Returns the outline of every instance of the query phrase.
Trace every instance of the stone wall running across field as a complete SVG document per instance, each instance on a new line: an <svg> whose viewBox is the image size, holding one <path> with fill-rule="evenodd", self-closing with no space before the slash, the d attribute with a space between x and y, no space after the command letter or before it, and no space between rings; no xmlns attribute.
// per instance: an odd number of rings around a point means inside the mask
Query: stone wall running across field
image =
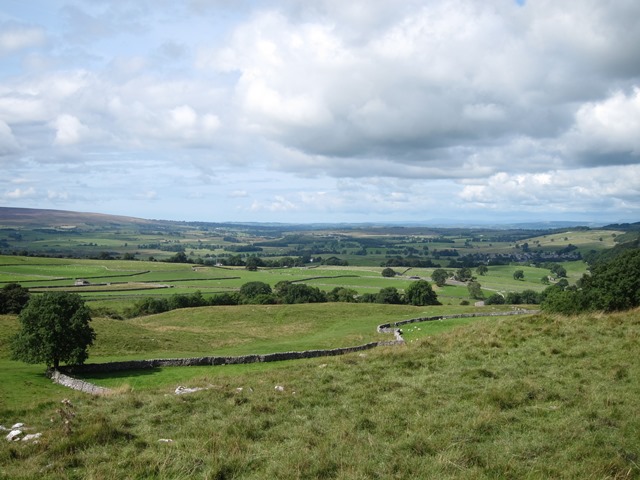
<svg viewBox="0 0 640 480"><path fill-rule="evenodd" d="M539 312L539 310L534 310L519 309L515 310L502 312L476 313L469 313L446 315L435 316L414 318L393 323L382 324L377 327L377 331L380 333L392 333L397 331L398 327L405 325L414 323L425 322L449 319L464 318L486 317L499 316L509 316L527 314L535 314Z"/></svg>
<svg viewBox="0 0 640 480"><path fill-rule="evenodd" d="M48 370L46 375L54 381L54 382L72 389L95 395L101 395L109 393L111 390L107 388L98 386L88 382L68 376L61 372L56 370Z"/></svg>
<svg viewBox="0 0 640 480"><path fill-rule="evenodd" d="M238 356L216 356L164 359L138 360L60 367L60 371L51 370L48 374L53 381L73 389L96 395L107 394L110 390L69 376L68 374L97 373L104 373L129 370L141 370L165 367L200 366L259 363L341 355L363 351L382 346L400 345L405 343L401 331L398 327L406 324L457 318L466 318L496 316L503 316L538 313L538 310L516 310L507 312L479 313L448 315L416 318L392 323L379 325L376 330L380 333L393 333L396 340L367 343L363 345L332 349L284 352Z"/></svg>

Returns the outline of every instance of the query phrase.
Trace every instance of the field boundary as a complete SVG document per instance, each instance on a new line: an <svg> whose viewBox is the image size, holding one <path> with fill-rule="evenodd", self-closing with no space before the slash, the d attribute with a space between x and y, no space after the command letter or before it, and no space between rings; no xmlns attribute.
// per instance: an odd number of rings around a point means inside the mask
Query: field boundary
<svg viewBox="0 0 640 480"><path fill-rule="evenodd" d="M396 340L373 342L356 346L328 349L281 352L262 354L253 354L238 356L212 356L124 361L87 364L61 367L57 370L48 370L47 375L56 383L77 390L94 395L103 395L109 393L113 390L70 376L73 375L91 373L105 373L132 370L144 370L165 367L208 366L260 363L333 356L359 352L383 346L405 345L400 326L413 323L443 320L447 319L521 315L538 313L538 310L531 310L519 309L506 312L468 313L415 318L392 323L378 325L377 333L393 333Z"/></svg>

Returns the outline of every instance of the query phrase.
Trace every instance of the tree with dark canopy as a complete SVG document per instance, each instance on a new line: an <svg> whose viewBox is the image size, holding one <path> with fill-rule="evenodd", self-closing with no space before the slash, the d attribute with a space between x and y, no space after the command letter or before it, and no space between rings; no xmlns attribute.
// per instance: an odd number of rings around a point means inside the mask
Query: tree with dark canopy
<svg viewBox="0 0 640 480"><path fill-rule="evenodd" d="M69 364L82 364L88 357L88 347L92 345L96 337L93 329L90 325L91 318L89 309L79 295L65 292L48 292L41 295L33 297L19 315L21 329L12 339L11 345L13 359L31 363L43 363L57 370L61 361Z"/></svg>
<svg viewBox="0 0 640 480"><path fill-rule="evenodd" d="M30 295L28 290L17 283L11 283L4 285L0 291L0 314L18 314L22 310L29 300Z"/></svg>
<svg viewBox="0 0 640 480"><path fill-rule="evenodd" d="M424 280L420 280L411 284L405 291L405 298L407 303L415 306L432 305L440 305L436 294L429 283Z"/></svg>

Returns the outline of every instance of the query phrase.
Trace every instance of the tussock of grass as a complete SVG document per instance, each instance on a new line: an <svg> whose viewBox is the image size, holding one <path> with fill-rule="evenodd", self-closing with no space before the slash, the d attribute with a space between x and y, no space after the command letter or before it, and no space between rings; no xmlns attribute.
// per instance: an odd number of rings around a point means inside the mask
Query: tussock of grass
<svg viewBox="0 0 640 480"><path fill-rule="evenodd" d="M213 369L188 383L208 388L194 394L175 396L167 386L154 391L127 391L106 397L75 397L72 427L67 433L59 422L48 422L58 406L53 404L27 414L23 420L44 429L43 441L36 445L0 443L0 462L4 478L284 478L637 478L640 474L640 420L637 409L640 387L640 311L606 316L592 315L570 318L542 315L477 322L397 348L387 348L354 355L285 363L276 368L237 370ZM273 386L285 386L279 393Z"/></svg>

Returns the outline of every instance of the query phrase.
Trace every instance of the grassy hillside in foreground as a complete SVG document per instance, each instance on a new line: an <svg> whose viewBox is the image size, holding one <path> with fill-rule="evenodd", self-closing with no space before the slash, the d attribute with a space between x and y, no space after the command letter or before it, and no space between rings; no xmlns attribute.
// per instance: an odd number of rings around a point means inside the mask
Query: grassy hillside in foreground
<svg viewBox="0 0 640 480"><path fill-rule="evenodd" d="M391 334L383 335L376 332L377 325L417 317L458 313L508 311L511 306L488 306L480 309L468 306L441 306L419 307L403 305L386 305L339 303L324 304L220 306L178 310L122 321L98 317L91 322L98 336L90 350L89 362L98 363L115 360L256 354L314 349L327 349L357 345L392 338ZM9 337L18 331L18 319L14 316L0 316L0 410L41 403L47 399L46 391L52 394L60 390L43 377L44 365L33 366L9 360ZM196 367L188 369L162 369L152 372L125 372L121 375L105 375L90 379L110 387L128 385L134 388L156 388L160 386L172 386L196 375ZM450 329L471 319L459 319L426 325L421 330L409 333L408 341L433 332Z"/></svg>
<svg viewBox="0 0 640 480"><path fill-rule="evenodd" d="M177 396L164 388L158 391L130 391L100 398L71 394L72 408L59 403L65 394L47 404L0 419L5 426L19 420L44 434L39 444L0 442L0 478L248 478L337 478L348 479L383 478L639 478L640 418L637 414L640 391L640 310L620 314L565 317L542 315L496 319L474 323L400 347L370 351L365 354L285 363L271 369L249 368L242 371L215 368L188 383L208 388L194 394ZM74 416L61 413L67 407ZM284 392L273 389L282 384Z"/></svg>

